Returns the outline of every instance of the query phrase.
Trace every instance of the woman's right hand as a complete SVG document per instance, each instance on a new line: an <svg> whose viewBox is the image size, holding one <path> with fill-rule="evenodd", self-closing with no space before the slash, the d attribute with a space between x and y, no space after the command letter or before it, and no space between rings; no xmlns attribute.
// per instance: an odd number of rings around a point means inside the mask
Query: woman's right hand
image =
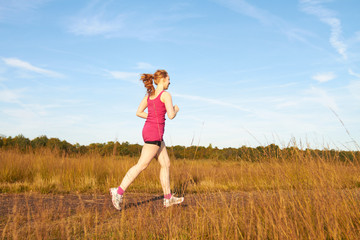
<svg viewBox="0 0 360 240"><path fill-rule="evenodd" d="M176 114L179 110L179 107L176 105L175 104L174 109L174 110Z"/></svg>
<svg viewBox="0 0 360 240"><path fill-rule="evenodd" d="M164 102L167 112L167 115L169 119L171 119L175 118L176 115L179 110L179 108L176 104L175 107L172 102L171 94L165 91L161 96L160 100L163 102Z"/></svg>

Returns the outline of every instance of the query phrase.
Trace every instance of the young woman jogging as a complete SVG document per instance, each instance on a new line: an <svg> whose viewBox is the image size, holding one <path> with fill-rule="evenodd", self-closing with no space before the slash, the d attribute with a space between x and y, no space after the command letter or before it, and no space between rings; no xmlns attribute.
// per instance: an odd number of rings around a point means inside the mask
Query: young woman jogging
<svg viewBox="0 0 360 240"><path fill-rule="evenodd" d="M146 119L142 132L144 143L138 163L129 169L118 188L111 188L110 193L112 197L112 203L117 210L121 210L121 204L123 200L123 194L128 187L134 180L149 164L153 158L157 159L161 166L160 173L160 180L164 195L164 206L166 207L183 202L184 198L178 198L172 195L170 189L170 180L169 173L170 161L163 138L165 123L165 114L167 113L168 118L173 119L177 114L179 110L177 105L173 106L171 94L166 91L170 84L170 79L167 72L164 70L158 70L153 74L142 74L141 78L147 90L147 94L142 100L137 110L136 115L139 117ZM157 85L156 90L153 84L154 82ZM146 107L148 109L147 114L145 111Z"/></svg>

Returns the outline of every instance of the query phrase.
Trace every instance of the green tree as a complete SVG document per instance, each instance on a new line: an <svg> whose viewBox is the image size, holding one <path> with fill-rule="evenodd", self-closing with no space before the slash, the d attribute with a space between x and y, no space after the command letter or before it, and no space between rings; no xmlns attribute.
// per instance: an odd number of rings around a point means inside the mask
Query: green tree
<svg viewBox="0 0 360 240"><path fill-rule="evenodd" d="M0 136L0 147L1 149L4 144L4 142L5 136L1 135Z"/></svg>
<svg viewBox="0 0 360 240"><path fill-rule="evenodd" d="M52 150L56 149L60 149L61 141L57 138L50 138L47 142L46 146Z"/></svg>
<svg viewBox="0 0 360 240"><path fill-rule="evenodd" d="M20 134L16 136L13 140L13 142L14 146L18 148L19 150L23 152L26 151L27 147L30 146L30 142L31 143L29 139L24 137L22 134Z"/></svg>
<svg viewBox="0 0 360 240"><path fill-rule="evenodd" d="M83 145L78 144L80 143L76 143L74 146L76 153L83 155L84 154L88 152L88 147L87 147Z"/></svg>
<svg viewBox="0 0 360 240"><path fill-rule="evenodd" d="M122 156L130 155L129 144L130 146L129 142L126 141L126 142L121 143L120 147L119 148L119 154Z"/></svg>
<svg viewBox="0 0 360 240"><path fill-rule="evenodd" d="M41 136L34 138L36 139L31 140L31 145L34 149L37 148L46 147L47 144L49 140L47 137L48 136L43 135Z"/></svg>

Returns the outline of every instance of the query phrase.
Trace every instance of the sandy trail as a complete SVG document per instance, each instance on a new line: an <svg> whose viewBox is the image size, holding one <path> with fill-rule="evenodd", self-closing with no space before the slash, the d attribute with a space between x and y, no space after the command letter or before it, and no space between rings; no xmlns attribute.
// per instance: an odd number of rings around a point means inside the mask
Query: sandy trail
<svg viewBox="0 0 360 240"><path fill-rule="evenodd" d="M358 205L360 198L360 189L335 189L328 188L313 190L290 190L235 192L225 192L186 194L182 204L167 208L163 208L163 196L158 194L142 193L126 193L122 211L117 211L112 205L110 194L46 194L32 193L10 194L0 194L0 238L14 238L25 235L29 238L73 238L77 239L89 236L104 238L110 234L115 234L122 228L129 232L136 232L143 235L156 233L160 236L167 236L168 231L177 231L182 236L183 228L191 230L195 237L201 229L215 235L221 233L219 226L225 225L235 230L241 225L239 232L252 234L251 230L255 212L258 219L270 219L274 218L279 221L283 218L275 218L280 215L285 216L286 222L298 223L296 219L302 217L304 212L308 215L312 207L320 208L314 212L331 219L337 216L337 209L341 209L351 218L346 220L353 224L358 222L358 216L350 209L359 209ZM319 227L315 222L314 228Z"/></svg>
<svg viewBox="0 0 360 240"><path fill-rule="evenodd" d="M50 194L28 193L22 193L20 194L0 194L0 216L6 216L15 212L27 212L30 208L32 212L41 211L44 209L57 209L58 211L77 212L86 209L100 212L105 211L118 211L112 206L110 194ZM246 205L250 198L253 200L264 200L264 198L273 199L278 199L280 195L290 197L299 194L309 194L310 197L315 190L302 191L301 193L296 191L284 190L282 191L264 191L242 192L227 192L207 193L189 194L185 195L185 201L179 207L187 208L188 207L195 207L204 202L211 202L215 204L230 204L234 201ZM156 210L163 209L163 196L154 194L144 193L126 193L124 199L123 210L132 209L139 209L140 211L144 208ZM353 197L360 199L360 189L354 189L332 190L327 194L339 195L336 197L343 197L351 195Z"/></svg>

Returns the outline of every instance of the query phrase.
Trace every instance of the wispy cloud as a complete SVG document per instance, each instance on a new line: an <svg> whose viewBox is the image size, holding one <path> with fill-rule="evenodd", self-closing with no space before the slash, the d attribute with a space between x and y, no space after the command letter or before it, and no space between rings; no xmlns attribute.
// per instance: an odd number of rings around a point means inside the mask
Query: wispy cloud
<svg viewBox="0 0 360 240"><path fill-rule="evenodd" d="M123 26L123 17L120 15L113 17L115 18L105 19L104 13L100 13L93 16L81 16L74 19L72 24L69 28L70 32L76 35L83 35L87 36L100 35L104 34L106 35L113 34L121 30Z"/></svg>
<svg viewBox="0 0 360 240"><path fill-rule="evenodd" d="M6 65L13 67L19 68L25 70L48 76L48 77L52 77L56 78L63 77L63 75L59 73L42 68L37 67L29 63L16 58L2 58L2 59Z"/></svg>
<svg viewBox="0 0 360 240"><path fill-rule="evenodd" d="M348 86L349 91L351 94L353 98L353 99L357 99L359 102L360 98L360 81L352 81ZM358 109L358 106L357 107Z"/></svg>
<svg viewBox="0 0 360 240"><path fill-rule="evenodd" d="M328 108L331 108L337 111L338 110L338 106L334 98L330 96L326 90L320 88L312 87L310 89L305 92L305 93L309 96L305 98L305 100L309 100L316 103L319 103Z"/></svg>
<svg viewBox="0 0 360 240"><path fill-rule="evenodd" d="M356 41L360 41L360 31L359 31L355 33L355 39Z"/></svg>
<svg viewBox="0 0 360 240"><path fill-rule="evenodd" d="M307 39L307 38L316 36L312 33L306 30L294 27L287 27L289 28L283 29L284 34L290 39L294 39L301 42L311 45ZM311 46L318 49L320 47L315 46Z"/></svg>
<svg viewBox="0 0 360 240"><path fill-rule="evenodd" d="M50 1L48 0L10 0L6 1L1 1L0 8L0 22L5 21L11 20L12 21L17 21L26 19L27 22L29 19L28 17L24 18L24 14L35 11L38 8L46 2Z"/></svg>
<svg viewBox="0 0 360 240"><path fill-rule="evenodd" d="M360 81L358 80L354 80L356 81L351 81L348 86L349 91L353 97L355 99L360 100ZM360 74L355 72L351 69L348 69L348 73L352 76L356 77L356 78L360 79Z"/></svg>
<svg viewBox="0 0 360 240"><path fill-rule="evenodd" d="M239 110L246 112L254 113L254 112L248 109L232 103L230 103L216 99L200 97L201 96L190 95L178 94L174 93L171 95L178 97L190 100L202 101L203 102L211 104L216 104L214 105L229 107L234 109Z"/></svg>
<svg viewBox="0 0 360 240"><path fill-rule="evenodd" d="M24 93L28 90L24 88L22 89L10 89L4 88L0 90L0 102L11 103L11 105L4 105L9 107L4 109L3 107L2 112L9 116L17 118L33 117L35 116L42 117L48 115L48 110L58 108L67 108L70 106L74 106L73 102L68 104L67 105L63 103L59 104L43 103L41 104L31 103L31 99L30 101Z"/></svg>
<svg viewBox="0 0 360 240"><path fill-rule="evenodd" d="M233 11L244 15L253 18L263 25L268 26L275 30L284 35L289 39L293 39L294 40L299 41L314 48L319 49L319 47L315 46L306 39L309 37L313 37L314 35L308 31L292 25L286 20L266 10L251 4L244 0L212 0L224 6Z"/></svg>
<svg viewBox="0 0 360 240"><path fill-rule="evenodd" d="M139 83L139 81L141 73L139 72L118 71L103 70L106 72L110 75L111 78L122 80L134 83ZM143 62L138 62L134 68L133 66L133 69L142 70L154 70L156 67L149 63Z"/></svg>
<svg viewBox="0 0 360 240"><path fill-rule="evenodd" d="M138 83L140 78L140 74L135 72L131 72L115 71L110 71L106 70L107 74L108 72L112 78L126 81L134 83Z"/></svg>
<svg viewBox="0 0 360 240"><path fill-rule="evenodd" d="M337 76L332 72L328 72L326 73L320 73L316 74L313 76L311 77L315 80L321 83L327 82L336 78Z"/></svg>
<svg viewBox="0 0 360 240"><path fill-rule="evenodd" d="M275 23L274 22L276 17L268 12L262 9L255 7L255 6L248 3L244 0L237 1L235 0L215 0L215 2L217 2L225 6L234 11L248 16L256 19L261 22L261 23L266 25Z"/></svg>
<svg viewBox="0 0 360 240"><path fill-rule="evenodd" d="M325 23L331 27L331 33L329 41L330 43L342 57L346 60L347 58L347 47L342 38L342 30L341 23L340 19L336 17L336 13L335 12L324 7L320 4L324 1L312 0L300 0L301 10L307 13L315 16Z"/></svg>
<svg viewBox="0 0 360 240"><path fill-rule="evenodd" d="M68 27L68 31L76 35L90 36L101 35L108 37L114 35L120 31L124 31L124 26L125 14L119 13L119 11L114 11L115 9L109 7L112 1L101 1L93 0L88 2L86 6L75 16L69 18Z"/></svg>
<svg viewBox="0 0 360 240"><path fill-rule="evenodd" d="M75 16L68 18L67 27L68 31L76 35L91 36L103 36L109 38L136 38L144 41L153 40L165 40L176 39L171 36L178 33L174 31L177 23L185 19L197 18L200 16L186 12L184 8L188 6L187 3L180 8L172 8L171 6L177 6L170 3L170 9L154 9L151 11L147 11L146 8L141 8L137 7L133 9L129 8L125 11L117 1L92 1L86 6ZM164 10L168 10L168 14L163 14ZM174 32L174 34L169 34L170 32Z"/></svg>
<svg viewBox="0 0 360 240"><path fill-rule="evenodd" d="M21 97L22 96L21 92L24 90L15 90L4 89L0 90L0 102L15 103L17 103Z"/></svg>
<svg viewBox="0 0 360 240"><path fill-rule="evenodd" d="M152 70L156 68L156 67L151 64L144 62L138 62L136 67L135 68L135 69L146 70Z"/></svg>
<svg viewBox="0 0 360 240"><path fill-rule="evenodd" d="M154 27L149 17L148 21L140 22L140 19L135 19L128 15L123 14L119 14L109 18L109 12L104 10L103 12L99 13L88 13L72 18L68 28L70 32L76 35L89 36L103 36L107 38L121 37L124 38L136 38L142 40L155 39L163 32L168 30L160 27Z"/></svg>
<svg viewBox="0 0 360 240"><path fill-rule="evenodd" d="M358 78L360 78L360 74L359 73L355 73L352 69L348 69L348 72L349 74Z"/></svg>
<svg viewBox="0 0 360 240"><path fill-rule="evenodd" d="M28 109L22 109L18 108L16 109L4 109L3 112L4 113L7 115L16 119L26 119L27 121L36 117L37 115L32 111Z"/></svg>
<svg viewBox="0 0 360 240"><path fill-rule="evenodd" d="M16 107L6 108L2 108L1 112L11 117L18 119L29 119L35 117L36 115L32 104L26 104L21 100L24 96L23 95L24 89L4 89L0 90L0 102L11 103L13 106L14 102L17 106Z"/></svg>

